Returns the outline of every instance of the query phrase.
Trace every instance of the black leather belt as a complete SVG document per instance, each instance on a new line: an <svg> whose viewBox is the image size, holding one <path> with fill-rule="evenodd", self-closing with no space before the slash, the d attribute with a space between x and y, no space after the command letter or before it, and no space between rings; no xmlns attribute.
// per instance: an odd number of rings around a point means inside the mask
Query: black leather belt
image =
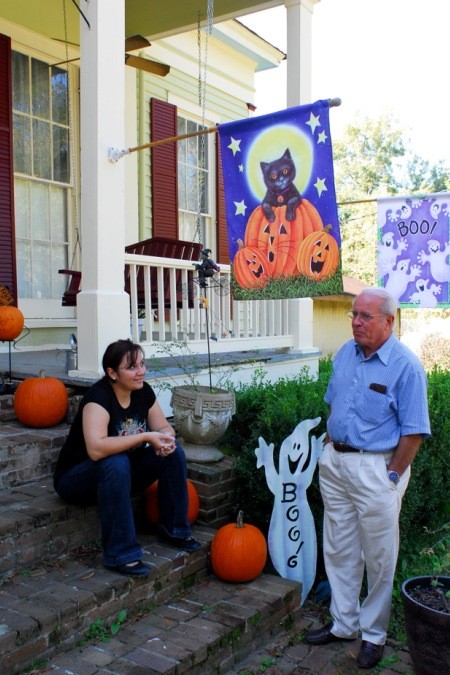
<svg viewBox="0 0 450 675"><path fill-rule="evenodd" d="M365 453L370 453L372 452L376 454L380 453L381 454L388 454L394 450L378 451L362 450L346 444L334 441L331 442L335 450L340 452Z"/></svg>
<svg viewBox="0 0 450 675"><path fill-rule="evenodd" d="M333 446L337 451L342 452L351 452L358 453L363 452L363 451L352 446L342 443L334 441L332 441Z"/></svg>

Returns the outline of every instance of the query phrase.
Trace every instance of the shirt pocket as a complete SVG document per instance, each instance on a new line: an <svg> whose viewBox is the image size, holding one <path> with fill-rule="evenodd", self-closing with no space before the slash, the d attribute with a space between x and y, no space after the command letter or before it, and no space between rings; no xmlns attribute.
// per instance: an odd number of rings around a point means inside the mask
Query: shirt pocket
<svg viewBox="0 0 450 675"><path fill-rule="evenodd" d="M388 393L385 394L374 391L368 388L366 388L363 393L355 408L358 415L364 420L368 422L375 423L385 422L393 415L393 411L390 406L391 401Z"/></svg>

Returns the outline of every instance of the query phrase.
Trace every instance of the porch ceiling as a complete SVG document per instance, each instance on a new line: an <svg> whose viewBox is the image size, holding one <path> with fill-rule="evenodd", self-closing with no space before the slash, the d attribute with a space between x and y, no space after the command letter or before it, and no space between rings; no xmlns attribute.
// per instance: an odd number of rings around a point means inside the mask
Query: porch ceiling
<svg viewBox="0 0 450 675"><path fill-rule="evenodd" d="M199 11L202 19L206 18L207 0L172 0L164 4L159 0L125 0L126 22L126 37L139 34L153 39L187 30L197 25ZM51 38L64 39L64 23L63 0L0 0L0 16L12 22ZM284 4L283 0L214 0L214 21L221 21ZM73 43L79 44L79 14L72 0L66 0L67 28L67 39ZM83 9L83 3L76 0L76 4Z"/></svg>

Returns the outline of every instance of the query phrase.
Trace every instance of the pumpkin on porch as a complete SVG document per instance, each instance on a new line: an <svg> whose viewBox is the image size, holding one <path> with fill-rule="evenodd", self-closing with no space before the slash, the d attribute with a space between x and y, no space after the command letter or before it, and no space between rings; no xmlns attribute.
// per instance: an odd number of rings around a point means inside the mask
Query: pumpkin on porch
<svg viewBox="0 0 450 675"><path fill-rule="evenodd" d="M8 305L4 306L0 306L0 341L11 341L17 338L23 330L24 324L24 317L21 311L16 307L12 305Z"/></svg>
<svg viewBox="0 0 450 675"><path fill-rule="evenodd" d="M151 523L156 524L160 523L160 516L158 502L158 480L157 480L148 486L145 492L146 496L146 514ZM188 498L188 521L192 524L196 521L199 513L200 505L198 493L194 484L188 478L187 482Z"/></svg>
<svg viewBox="0 0 450 675"><path fill-rule="evenodd" d="M269 277L269 264L267 258L262 251L255 247L244 246L242 240L238 240L239 249L235 255L233 262L233 271L237 282L241 287L249 289L256 288L260 288L266 284Z"/></svg>
<svg viewBox="0 0 450 675"><path fill-rule="evenodd" d="M243 512L239 511L236 523L230 523L220 528L216 533L211 545L211 560L212 568L217 577L225 581L242 583L253 580L263 571L267 558L267 544L263 533L255 526L243 523Z"/></svg>
<svg viewBox="0 0 450 675"><path fill-rule="evenodd" d="M66 387L59 379L52 377L45 377L44 371L40 371L39 377L27 378L18 385L14 397L14 411L19 421L30 427L50 427L60 422L66 414L68 406L68 393Z"/></svg>
<svg viewBox="0 0 450 675"><path fill-rule="evenodd" d="M329 232L332 226L328 225L319 233L314 232L308 235L302 243L298 252L297 264L299 272L305 276L316 281L320 281L327 278L333 274L337 268L339 263L339 250L337 241Z"/></svg>
<svg viewBox="0 0 450 675"><path fill-rule="evenodd" d="M320 214L308 200L303 199L300 205L295 208L295 219L289 222L286 218L286 205L273 208L275 219L270 223L260 205L254 210L248 220L245 232L245 246L259 249L266 255L268 262L268 271L271 276L298 276L297 257L300 246L305 237L313 232L322 230L323 224Z"/></svg>

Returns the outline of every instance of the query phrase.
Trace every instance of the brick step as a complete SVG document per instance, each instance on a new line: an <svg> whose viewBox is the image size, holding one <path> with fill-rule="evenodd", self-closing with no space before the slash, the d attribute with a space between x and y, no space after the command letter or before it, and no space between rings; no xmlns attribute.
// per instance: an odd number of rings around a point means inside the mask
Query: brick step
<svg viewBox="0 0 450 675"><path fill-rule="evenodd" d="M1 423L0 430L0 575L10 575L25 567L36 565L42 560L52 560L86 543L100 538L99 518L96 507L84 508L66 504L54 493L52 478L53 469L61 446L70 428L64 424L48 429L28 429L15 420ZM222 461L212 464L188 463L188 475L196 487L200 500L200 509L197 524L217 528L233 519L232 507L234 496L234 459L226 456ZM143 515L142 501L137 503L140 507L139 517Z"/></svg>
<svg viewBox="0 0 450 675"><path fill-rule="evenodd" d="M94 561L74 556L34 571L25 577L17 576L2 585L0 599L3 625L0 629L0 662L4 673L18 673L24 668L33 668L33 672L71 673L77 675L100 673L118 674L131 673L195 673L204 675L227 672L301 615L300 604L300 584L265 573L247 584L233 584L220 581L212 574L206 574L205 566L211 533L205 528L195 528L195 536L206 543L202 550L191 554L177 552L154 542L145 546L145 560L154 566L154 575L148 580L128 579L105 570Z"/></svg>
<svg viewBox="0 0 450 675"><path fill-rule="evenodd" d="M104 568L101 563L101 550L95 545L85 546L57 559L41 559L39 564L22 568L9 576L3 577L0 587L0 661L2 673L17 673L41 659L46 659L74 646L96 622L106 625L113 624L122 611L126 611L128 621L152 607L160 605L177 593L206 577L209 546L215 532L212 528L195 527L195 535L202 544L201 550L188 554L159 542L155 535L145 534L139 536L144 552L143 559L152 566L151 574L144 579L133 579Z"/></svg>

